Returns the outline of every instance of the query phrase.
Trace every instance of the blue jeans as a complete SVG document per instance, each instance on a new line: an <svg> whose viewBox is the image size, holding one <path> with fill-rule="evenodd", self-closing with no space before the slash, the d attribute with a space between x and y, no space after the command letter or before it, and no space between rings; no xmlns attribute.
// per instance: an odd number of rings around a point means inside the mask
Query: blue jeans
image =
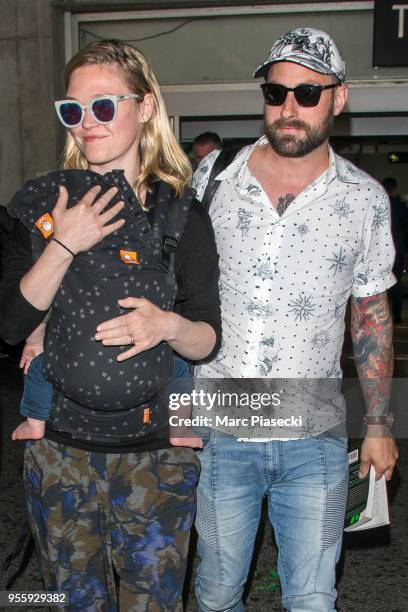
<svg viewBox="0 0 408 612"><path fill-rule="evenodd" d="M199 535L198 550L200 561L197 572L196 593L199 612L220 611L243 612L242 596L253 552L254 542L260 519L263 498L267 495L269 517L274 529L278 550L278 571L281 583L283 607L291 612L325 612L334 610L337 593L335 587L335 566L340 556L348 481L347 440L343 438L327 437L261 443L239 442L233 437L217 437L213 434L200 456L202 467L198 490L196 527Z"/></svg>

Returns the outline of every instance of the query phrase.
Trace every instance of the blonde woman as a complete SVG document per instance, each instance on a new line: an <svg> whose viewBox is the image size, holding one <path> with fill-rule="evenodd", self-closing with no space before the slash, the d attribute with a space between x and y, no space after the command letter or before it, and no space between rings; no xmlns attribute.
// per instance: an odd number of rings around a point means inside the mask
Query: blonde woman
<svg viewBox="0 0 408 612"><path fill-rule="evenodd" d="M66 98L56 102L57 115L68 131L64 155L64 169L26 183L7 206L15 225L6 247L8 265L0 292L0 335L15 343L32 334L52 305L41 370L54 389L52 407L44 438L28 442L25 454L25 484L28 510L46 589L69 592L71 610L182 610L181 596L191 523L195 512L195 489L200 465L191 448L173 448L169 445L167 407L163 390L171 376L172 350L193 361L213 357L220 340L217 257L210 220L189 189L190 167L171 131L157 81L147 59L133 47L118 41L96 41L75 55L66 67Z"/></svg>

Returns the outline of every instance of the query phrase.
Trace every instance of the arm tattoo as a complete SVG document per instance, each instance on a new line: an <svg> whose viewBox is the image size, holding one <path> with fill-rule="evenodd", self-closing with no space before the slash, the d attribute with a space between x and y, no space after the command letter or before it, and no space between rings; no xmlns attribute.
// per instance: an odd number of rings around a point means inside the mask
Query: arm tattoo
<svg viewBox="0 0 408 612"><path fill-rule="evenodd" d="M293 194L289 193L284 196L282 196L278 198L278 202L276 206L279 216L283 216L282 215L286 210L290 204L294 201L295 197Z"/></svg>
<svg viewBox="0 0 408 612"><path fill-rule="evenodd" d="M352 298L352 311L351 332L356 366L367 406L367 413L374 416L379 416L387 413L390 393L391 381L393 370L393 357L392 334L393 327L386 292L365 298Z"/></svg>

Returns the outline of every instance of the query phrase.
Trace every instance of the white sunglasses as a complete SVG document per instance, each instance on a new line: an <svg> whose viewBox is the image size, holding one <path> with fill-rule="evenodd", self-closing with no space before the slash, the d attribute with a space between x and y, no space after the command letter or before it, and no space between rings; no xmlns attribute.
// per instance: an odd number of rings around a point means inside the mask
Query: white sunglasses
<svg viewBox="0 0 408 612"><path fill-rule="evenodd" d="M59 119L64 126L68 128L73 128L79 126L82 122L84 118L86 110L90 109L92 115L96 122L103 124L107 124L111 123L116 119L117 113L117 104L121 101L134 98L134 99L143 100L143 95L135 94L110 95L106 94L93 98L88 105L83 105L78 101L70 99L55 101L55 107Z"/></svg>

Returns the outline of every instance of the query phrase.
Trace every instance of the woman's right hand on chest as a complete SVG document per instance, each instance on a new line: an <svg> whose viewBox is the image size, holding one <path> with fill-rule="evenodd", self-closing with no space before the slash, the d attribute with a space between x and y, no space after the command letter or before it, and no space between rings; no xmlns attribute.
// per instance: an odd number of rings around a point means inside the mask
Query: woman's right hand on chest
<svg viewBox="0 0 408 612"><path fill-rule="evenodd" d="M118 191L116 187L111 188L98 198L101 187L96 185L90 189L77 204L68 209L68 190L60 185L60 193L56 204L52 212L54 224L54 238L60 241L75 254L90 249L107 236L120 228L126 222L123 218L110 223L124 207L124 202L119 202L107 211L103 211Z"/></svg>

